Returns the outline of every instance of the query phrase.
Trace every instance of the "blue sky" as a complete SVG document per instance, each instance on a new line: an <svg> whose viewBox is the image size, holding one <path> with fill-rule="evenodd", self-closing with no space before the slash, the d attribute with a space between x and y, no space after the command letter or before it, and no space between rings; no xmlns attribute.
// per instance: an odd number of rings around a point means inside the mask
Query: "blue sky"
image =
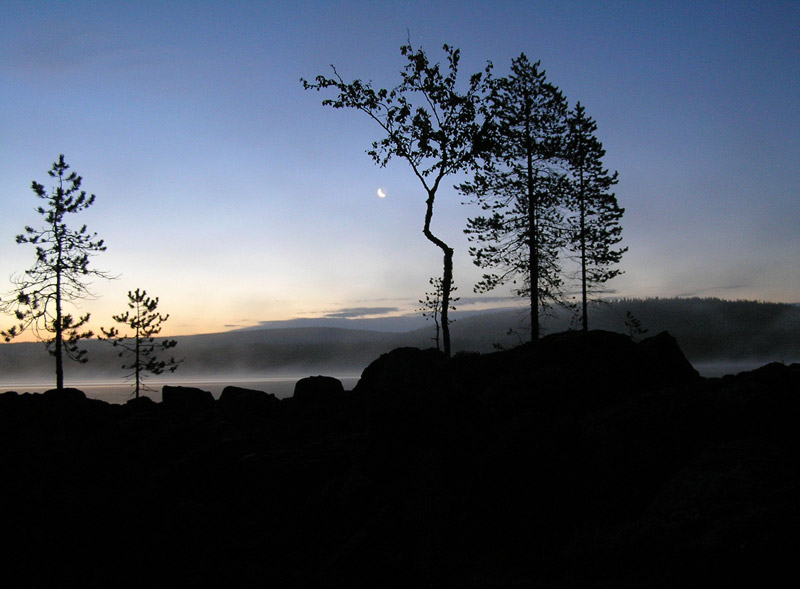
<svg viewBox="0 0 800 589"><path fill-rule="evenodd" d="M462 49L461 73L469 75L491 60L500 75L521 52L541 64L572 104L580 100L597 121L608 167L619 172L618 199L624 208L625 274L611 284L616 296L714 296L790 302L800 300L800 35L800 2L80 2L4 2L0 34L0 190L4 211L0 221L0 291L9 291L8 277L30 266L34 252L13 242L24 226L39 224L31 180L47 183L47 170L61 152L98 201L78 219L106 240L109 249L92 262L120 279L93 285L99 299L83 303L99 325L110 325L110 316L125 309L125 292L139 287L160 298L172 335L214 331L297 317L412 313L440 268L440 252L422 236L425 193L400 161L380 170L365 153L379 129L361 114L321 107L322 94L304 91L298 79L329 73L332 63L346 79L363 78L382 86L394 86L404 62L398 50L408 37L439 61L443 42ZM510 303L504 289L479 302L470 289L482 272L471 264L462 230L472 211L448 185L439 194L433 228L456 249L455 277L464 310Z"/></svg>

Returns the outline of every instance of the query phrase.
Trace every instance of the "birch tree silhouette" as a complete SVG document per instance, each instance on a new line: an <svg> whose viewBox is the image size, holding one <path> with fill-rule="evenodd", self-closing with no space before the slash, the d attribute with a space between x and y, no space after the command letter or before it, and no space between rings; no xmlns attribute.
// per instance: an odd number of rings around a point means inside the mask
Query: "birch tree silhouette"
<svg viewBox="0 0 800 589"><path fill-rule="evenodd" d="M445 355L450 356L451 348L448 317L453 277L453 249L432 228L435 200L443 179L450 175L472 168L480 151L481 135L481 94L484 88L485 79L489 77L491 65L484 72L471 75L465 92L456 89L460 51L447 45L442 46L448 61L444 72L438 63L432 64L422 49L414 49L409 42L401 47L401 54L408 60L400 74L401 82L392 89L374 89L370 83L357 79L347 84L333 65L333 77L317 76L314 83L301 79L304 88L318 91L332 89L339 92L335 98L323 100L323 105L335 108L351 108L362 112L380 126L383 137L373 142L368 153L377 165L384 167L393 158L400 158L408 164L425 191L426 203L423 231L424 236L442 251L443 257L441 316L442 339Z"/></svg>

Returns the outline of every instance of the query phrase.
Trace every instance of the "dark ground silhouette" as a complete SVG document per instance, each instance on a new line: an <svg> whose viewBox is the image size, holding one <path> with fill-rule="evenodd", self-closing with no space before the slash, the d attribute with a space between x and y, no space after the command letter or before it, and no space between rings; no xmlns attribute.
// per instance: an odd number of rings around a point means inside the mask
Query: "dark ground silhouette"
<svg viewBox="0 0 800 589"><path fill-rule="evenodd" d="M302 380L293 398L280 400L261 392L229 387L218 400L195 388L165 387L161 404L142 397L119 406L85 398L80 391L0 395L0 502L3 506L2 576L20 586L36 586L519 587L679 587L769 582L797 558L796 531L800 522L800 451L796 423L800 408L800 365L771 364L755 371L718 379L701 379L666 332L636 344L624 335L594 331L587 337L565 332L502 353L457 355L449 360L436 350L397 349L372 362L352 392L328 377Z"/></svg>

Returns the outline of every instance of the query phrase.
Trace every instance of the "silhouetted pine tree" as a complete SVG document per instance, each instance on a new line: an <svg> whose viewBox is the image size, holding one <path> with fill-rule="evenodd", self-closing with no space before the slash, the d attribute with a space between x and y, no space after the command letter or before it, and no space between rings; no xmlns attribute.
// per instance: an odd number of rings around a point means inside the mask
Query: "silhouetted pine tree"
<svg viewBox="0 0 800 589"><path fill-rule="evenodd" d="M628 329L629 335L632 339L638 338L647 333L648 329L643 328L640 320L629 311L627 311L626 314L625 325Z"/></svg>
<svg viewBox="0 0 800 589"><path fill-rule="evenodd" d="M25 226L25 233L16 237L17 243L34 245L36 254L35 264L20 276L11 277L15 288L11 299L0 304L0 309L15 316L20 323L1 333L7 342L30 328L38 340L45 341L49 352L54 356L56 367L56 387L60 392L64 387L63 356L82 363L86 362L86 351L78 347L78 341L93 336L91 330L80 331L89 322L89 312L77 318L65 310L66 304L93 297L89 289L89 280L93 277L110 278L106 273L90 268L89 264L91 256L106 250L103 240L98 240L96 235L87 231L86 224L76 231L67 226L66 215L82 212L95 202L95 194L88 196L81 188L82 178L74 172L70 172L62 153L47 174L56 181L49 194L43 185L33 181L31 187L37 197L45 202L35 210L46 219L42 229Z"/></svg>
<svg viewBox="0 0 800 589"><path fill-rule="evenodd" d="M422 185L426 195L426 209L423 228L424 236L443 252L441 323L444 352L449 357L451 348L447 316L450 303L453 274L453 249L431 229L436 196L442 181L446 176L467 170L475 164L481 130L480 113L484 74L474 74L470 77L466 92L462 93L456 87L460 51L447 45L443 46L447 59L447 71L443 73L438 63L432 65L422 49L415 50L409 43L401 47L401 53L408 61L401 73L401 82L392 89L373 89L370 83L357 80L346 84L334 67L334 78L317 76L314 84L301 79L305 89L326 90L334 87L339 93L336 98L323 100L323 105L339 108L354 108L366 114L380 126L385 136L373 143L368 153L379 166L384 167L394 156L405 160ZM489 75L490 65L484 75Z"/></svg>
<svg viewBox="0 0 800 589"><path fill-rule="evenodd" d="M559 90L546 80L545 72L539 69L539 62L531 63L523 53L512 61L511 75L491 80L491 92L486 102L491 124L487 125L490 151L471 180L460 185L459 190L486 211L486 215L469 219L466 231L474 245L469 249L475 264L482 268L491 269L475 287L476 292L484 292L508 282L517 283L516 293L530 299L531 339L539 338L539 311L561 298L561 271L558 255L564 244L562 205L565 187L562 147L566 126L567 103Z"/></svg>
<svg viewBox="0 0 800 589"><path fill-rule="evenodd" d="M588 303L591 292L596 291L606 282L622 272L613 265L617 265L628 248L615 248L622 238L620 221L625 209L619 207L616 197L609 189L617 183L617 173L610 174L601 162L606 152L595 135L597 128L596 122L585 114L585 109L579 102L569 114L565 155L570 169L568 206L572 213L569 219L569 250L575 254L579 263L579 277L581 289L581 326L583 331L588 331Z"/></svg>
<svg viewBox="0 0 800 589"><path fill-rule="evenodd" d="M123 370L132 370L125 376L133 380L135 385L135 397L138 399L146 373L158 375L166 371L174 372L182 361L172 357L167 360L157 359L156 353L175 347L178 341L166 339L160 342L155 342L155 336L160 333L163 324L170 315L161 315L156 310L160 299L148 297L146 291L137 288L135 292L128 291L128 304L129 310L124 313L112 316L113 320L133 330L133 335L123 335L115 326L107 329L101 327L102 334L116 347L123 348L118 355L122 357L127 356L131 358L130 363L121 365Z"/></svg>

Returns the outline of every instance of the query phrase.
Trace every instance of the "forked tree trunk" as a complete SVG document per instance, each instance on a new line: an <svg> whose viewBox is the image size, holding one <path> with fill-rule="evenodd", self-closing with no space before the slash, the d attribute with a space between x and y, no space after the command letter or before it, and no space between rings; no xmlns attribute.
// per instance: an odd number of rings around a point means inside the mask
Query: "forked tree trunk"
<svg viewBox="0 0 800 589"><path fill-rule="evenodd" d="M453 277L453 256L454 250L448 246L445 242L432 233L430 227L433 215L433 207L435 199L435 191L439 181L437 181L434 188L428 190L428 197L426 201L426 210L425 221L423 232L426 238L442 250L443 254L443 275L442 280L441 319L442 343L446 357L450 358L451 352L451 346L448 315Z"/></svg>

